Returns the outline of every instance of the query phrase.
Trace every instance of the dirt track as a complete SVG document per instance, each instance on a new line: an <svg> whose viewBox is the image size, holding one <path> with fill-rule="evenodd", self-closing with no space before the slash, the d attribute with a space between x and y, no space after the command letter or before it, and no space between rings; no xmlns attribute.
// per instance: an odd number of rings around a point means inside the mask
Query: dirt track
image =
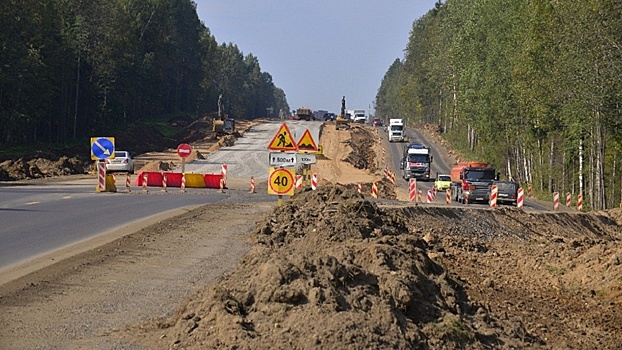
<svg viewBox="0 0 622 350"><path fill-rule="evenodd" d="M333 186L328 183L350 184L380 180L373 161L374 151L352 163L368 163L368 171L343 162L360 142L346 142L350 133L328 127L321 140L328 158L316 165L322 185L319 191L298 194L282 208L275 208L273 203L247 205L231 204L204 207L180 217L162 222L92 252L74 258L0 288L0 349L45 348L96 349L315 348L540 348L615 349L622 344L621 324L622 280L621 210L590 214L530 214L507 208L495 211L460 208L413 207L401 204L377 205L355 193L353 185ZM391 196L391 186L382 182L384 196Z"/></svg>

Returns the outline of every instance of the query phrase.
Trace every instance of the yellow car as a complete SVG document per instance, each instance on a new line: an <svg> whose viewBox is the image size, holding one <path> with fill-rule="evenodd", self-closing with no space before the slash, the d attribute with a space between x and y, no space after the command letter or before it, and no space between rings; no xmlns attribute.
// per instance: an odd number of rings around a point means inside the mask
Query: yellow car
<svg viewBox="0 0 622 350"><path fill-rule="evenodd" d="M438 191L443 191L451 187L451 176L446 174L437 174L436 180L435 180L434 184L434 188Z"/></svg>

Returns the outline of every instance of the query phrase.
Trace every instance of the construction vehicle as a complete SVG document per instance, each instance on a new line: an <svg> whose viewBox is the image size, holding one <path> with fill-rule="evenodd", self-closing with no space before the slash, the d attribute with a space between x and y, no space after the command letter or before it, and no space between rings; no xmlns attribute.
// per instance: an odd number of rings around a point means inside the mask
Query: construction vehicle
<svg viewBox="0 0 622 350"><path fill-rule="evenodd" d="M224 113L224 108L222 100L222 93L218 100L218 113L217 117L212 119L212 130L215 139L226 135L233 135L236 131L235 125L235 121L233 118L229 118L228 115Z"/></svg>
<svg viewBox="0 0 622 350"><path fill-rule="evenodd" d="M310 108L304 107L302 107L297 109L296 114L298 120L304 120L309 121L313 119L314 119L314 115Z"/></svg>
<svg viewBox="0 0 622 350"><path fill-rule="evenodd" d="M400 163L400 168L402 171L402 177L406 180L413 178L424 180L430 180L431 163L433 162L433 157L430 153L430 149L419 143L412 143L405 146L402 159Z"/></svg>
<svg viewBox="0 0 622 350"><path fill-rule="evenodd" d="M336 116L335 120L336 130L345 129L349 129L350 127L350 120L346 114L345 103L345 96L343 96L342 101L341 109L341 113L340 114Z"/></svg>
<svg viewBox="0 0 622 350"><path fill-rule="evenodd" d="M394 142L396 141L401 142L406 141L404 130L404 126L403 119L389 119L389 124L387 128L388 134L388 142Z"/></svg>
<svg viewBox="0 0 622 350"><path fill-rule="evenodd" d="M490 191L493 181L498 178L495 168L484 162L460 162L452 168L450 173L451 179L451 190L452 200L462 203L473 203L477 201L488 202L490 195Z"/></svg>

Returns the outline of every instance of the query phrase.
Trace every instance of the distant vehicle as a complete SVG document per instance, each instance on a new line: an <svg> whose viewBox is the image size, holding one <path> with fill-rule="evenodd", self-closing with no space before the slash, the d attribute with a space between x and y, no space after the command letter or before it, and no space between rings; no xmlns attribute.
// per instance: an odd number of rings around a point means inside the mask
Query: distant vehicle
<svg viewBox="0 0 622 350"><path fill-rule="evenodd" d="M390 142L394 142L396 141L401 142L405 141L404 128L404 126L403 119L391 119L389 120L388 133L388 141Z"/></svg>
<svg viewBox="0 0 622 350"><path fill-rule="evenodd" d="M305 121L315 120L315 117L313 113L310 108L305 107L301 107L296 110L296 115L298 120L307 120Z"/></svg>
<svg viewBox="0 0 622 350"><path fill-rule="evenodd" d="M374 126L383 126L383 122L382 121L380 118L374 118L371 123L373 127Z"/></svg>
<svg viewBox="0 0 622 350"><path fill-rule="evenodd" d="M485 162L471 161L473 162L463 162L459 163L452 168L450 173L452 182L451 189L452 200L462 203L473 203L477 201L489 202L490 191L493 181L497 179L496 169Z"/></svg>
<svg viewBox="0 0 622 350"><path fill-rule="evenodd" d="M134 163L132 157L128 151L115 151L113 159L108 158L105 162L107 172L126 172L132 174L134 173Z"/></svg>
<svg viewBox="0 0 622 350"><path fill-rule="evenodd" d="M324 120L327 121L334 121L336 116L335 117L335 113L331 113L329 112L324 115Z"/></svg>
<svg viewBox="0 0 622 350"><path fill-rule="evenodd" d="M313 112L314 120L325 120L326 116L327 113L328 115L328 111L324 110L318 110Z"/></svg>
<svg viewBox="0 0 622 350"><path fill-rule="evenodd" d="M433 157L430 153L430 149L419 143L412 143L405 146L402 159L400 164L400 168L402 171L402 176L405 180L409 180L411 178L415 178L427 181L430 180L430 174L431 164L433 161Z"/></svg>
<svg viewBox="0 0 622 350"><path fill-rule="evenodd" d="M365 114L365 110L359 109L355 109L357 110L352 110L352 114L353 116L352 118L353 122L358 123L366 123L367 119L366 115Z"/></svg>
<svg viewBox="0 0 622 350"><path fill-rule="evenodd" d="M497 195L497 202L500 203L515 205L517 204L517 195L519 186L517 182L511 181L498 181L496 180L492 182L492 186L496 185L498 190Z"/></svg>
<svg viewBox="0 0 622 350"><path fill-rule="evenodd" d="M434 188L438 191L444 191L450 188L451 184L451 176L448 174L437 174L436 179L434 184Z"/></svg>

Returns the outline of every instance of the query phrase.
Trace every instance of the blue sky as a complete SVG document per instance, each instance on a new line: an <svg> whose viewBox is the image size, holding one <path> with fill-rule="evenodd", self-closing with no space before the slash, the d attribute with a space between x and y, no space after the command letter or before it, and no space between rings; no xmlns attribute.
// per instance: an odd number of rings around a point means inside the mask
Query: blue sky
<svg viewBox="0 0 622 350"><path fill-rule="evenodd" d="M385 73L396 58L402 59L413 22L434 7L436 0L317 0L311 1L293 0L196 0L198 16L209 29L219 43L234 43L245 55L250 53L257 57L262 70L271 74L275 85L283 89L291 109L304 106L316 110L322 109L338 113L341 106L341 98L345 95L348 109L372 109L377 90Z"/></svg>

